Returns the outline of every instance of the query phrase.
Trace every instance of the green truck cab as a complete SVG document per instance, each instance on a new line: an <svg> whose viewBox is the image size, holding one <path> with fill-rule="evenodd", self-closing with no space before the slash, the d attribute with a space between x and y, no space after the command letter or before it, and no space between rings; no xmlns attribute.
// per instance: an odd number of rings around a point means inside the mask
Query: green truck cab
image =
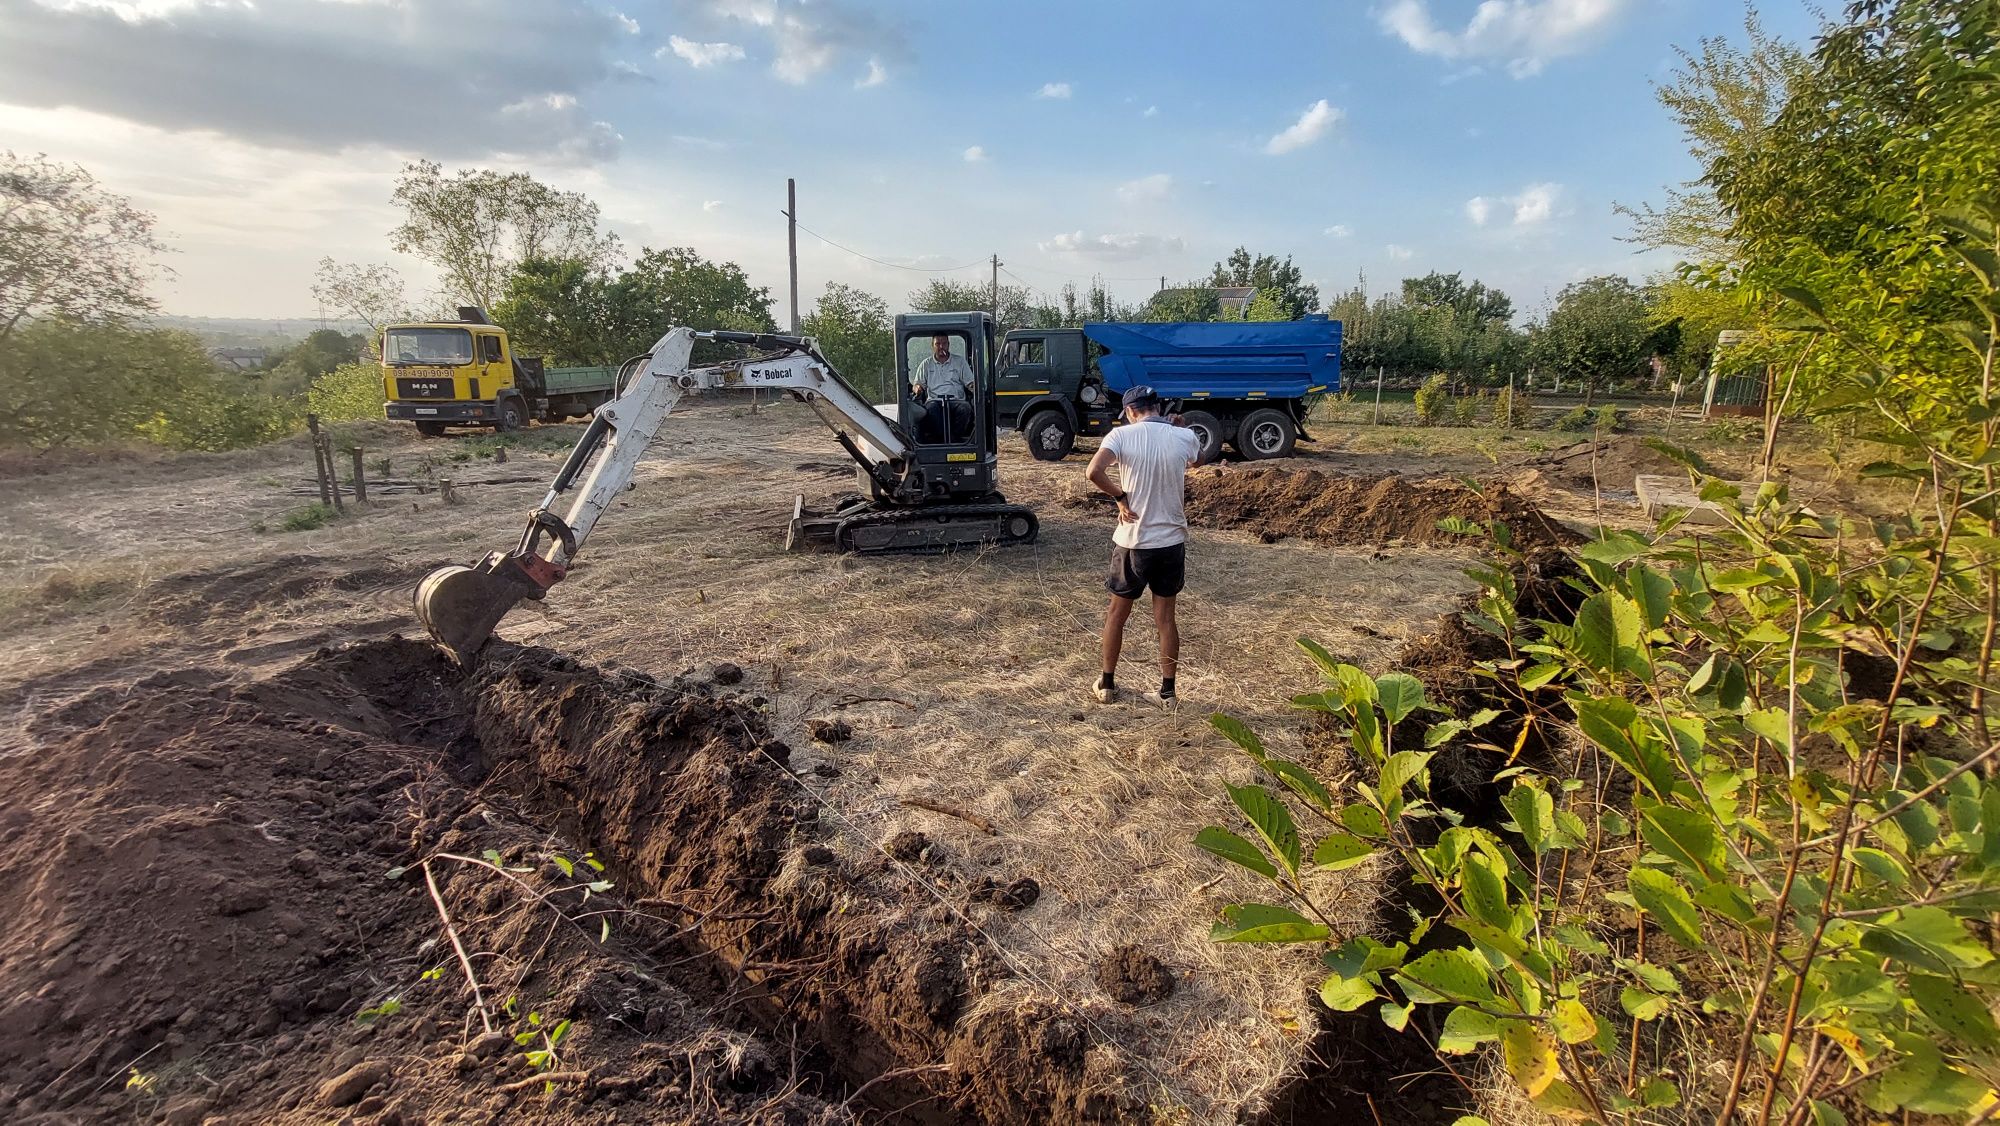
<svg viewBox="0 0 2000 1126"><path fill-rule="evenodd" d="M484 427L499 430L518 430L531 420L554 421L590 414L616 393L616 369L609 367L545 368L540 359L515 356L505 330L492 322L480 308L460 308L458 320L399 324L385 328L381 346L386 418L413 422L425 436L441 436L448 427Z"/></svg>

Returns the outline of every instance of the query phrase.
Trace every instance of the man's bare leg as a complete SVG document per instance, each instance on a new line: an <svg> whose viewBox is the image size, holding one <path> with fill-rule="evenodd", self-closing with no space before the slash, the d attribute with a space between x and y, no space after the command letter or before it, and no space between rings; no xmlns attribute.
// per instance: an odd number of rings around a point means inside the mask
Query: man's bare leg
<svg viewBox="0 0 2000 1126"><path fill-rule="evenodd" d="M1094 691L1100 701L1110 702L1114 694L1114 677L1120 656L1125 627L1134 606L1134 600L1111 595L1102 641L1101 654L1102 674Z"/></svg>
<svg viewBox="0 0 2000 1126"><path fill-rule="evenodd" d="M1177 623L1175 598L1155 595L1153 599L1153 612L1159 636L1160 652L1160 667L1162 680L1161 697L1172 699L1175 694L1174 688L1177 675L1180 642Z"/></svg>

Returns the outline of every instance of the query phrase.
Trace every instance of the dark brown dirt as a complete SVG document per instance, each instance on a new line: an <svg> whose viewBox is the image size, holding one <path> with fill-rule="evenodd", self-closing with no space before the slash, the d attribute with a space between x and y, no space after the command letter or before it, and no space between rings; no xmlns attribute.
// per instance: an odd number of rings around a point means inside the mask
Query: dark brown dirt
<svg viewBox="0 0 2000 1126"><path fill-rule="evenodd" d="M1611 435L1602 440L1586 439L1562 449L1551 451L1519 463L1518 468L1535 470L1551 482L1573 490L1591 491L1596 484L1607 490L1629 493L1633 491L1636 476L1644 474L1684 478L1687 472L1683 465L1648 445L1643 437L1635 435ZM1593 444L1597 447L1595 462L1592 457Z"/></svg>
<svg viewBox="0 0 2000 1126"><path fill-rule="evenodd" d="M1171 970L1157 957L1137 946L1125 945L1116 948L1100 962L1097 974L1098 985L1113 999L1129 1005L1150 1005L1166 999L1174 993L1175 980Z"/></svg>
<svg viewBox="0 0 2000 1126"><path fill-rule="evenodd" d="M1006 974L995 954L962 923L880 861L856 869L821 844L815 806L771 757L755 710L702 684L615 679L551 652L496 645L469 676L423 645L396 640L324 652L271 679L235 686L208 675L158 677L45 717L30 751L0 759L0 787L23 797L0 808L0 879L10 891L0 923L0 1101L13 1121L332 1122L842 1122L845 1094L892 1070L861 1101L935 1122L1119 1121L1139 1117L1121 1059L1074 1018L1015 989L1008 1004L978 1003ZM426 858L481 978L498 1036L484 1033L418 866ZM511 1036L571 1020L549 1094Z"/></svg>
<svg viewBox="0 0 2000 1126"><path fill-rule="evenodd" d="M1187 516L1192 525L1249 531L1268 542L1290 537L1331 544L1467 545L1477 541L1438 528L1438 520L1454 516L1481 523L1504 522L1512 529L1516 544L1525 547L1575 542L1579 537L1501 483L1488 483L1477 493L1457 482L1385 477L1345 476L1287 469L1214 467L1188 477Z"/></svg>
<svg viewBox="0 0 2000 1126"><path fill-rule="evenodd" d="M191 571L168 576L147 587L146 615L167 625L192 626L217 618L233 622L253 609L297 600L317 591L336 590L346 592L382 591L411 587L426 572L427 566L379 567L355 569L329 565L310 556L288 555L247 565L235 564L212 570Z"/></svg>

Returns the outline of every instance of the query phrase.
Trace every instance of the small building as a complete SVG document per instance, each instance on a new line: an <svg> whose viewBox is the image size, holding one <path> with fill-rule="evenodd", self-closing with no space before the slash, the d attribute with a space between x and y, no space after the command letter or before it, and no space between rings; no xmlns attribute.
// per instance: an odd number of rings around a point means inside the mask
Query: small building
<svg viewBox="0 0 2000 1126"><path fill-rule="evenodd" d="M1254 286L1236 286L1234 287L1217 287L1215 291L1222 319L1245 319L1258 291Z"/></svg>
<svg viewBox="0 0 2000 1126"><path fill-rule="evenodd" d="M1738 358L1737 347L1749 342L1751 334L1740 330L1724 330L1719 335L1715 350L1711 355L1704 396L1702 417L1731 416L1761 417L1765 413L1770 377L1769 366L1757 358Z"/></svg>
<svg viewBox="0 0 2000 1126"><path fill-rule="evenodd" d="M240 371L253 371L262 370L268 362L268 353L266 349L253 347L223 347L210 349L210 356L218 365Z"/></svg>

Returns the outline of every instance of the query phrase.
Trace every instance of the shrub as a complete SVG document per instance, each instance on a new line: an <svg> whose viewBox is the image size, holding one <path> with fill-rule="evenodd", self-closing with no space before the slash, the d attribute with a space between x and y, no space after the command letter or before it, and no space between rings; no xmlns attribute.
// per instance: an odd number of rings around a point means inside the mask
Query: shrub
<svg viewBox="0 0 2000 1126"><path fill-rule="evenodd" d="M381 366L362 363L347 363L314 379L307 393L307 408L328 422L378 420L384 417L385 388Z"/></svg>
<svg viewBox="0 0 2000 1126"><path fill-rule="evenodd" d="M217 451L235 449L271 441L294 432L303 421L303 406L296 400L279 398L239 386L233 377L219 375L185 388L137 429L150 441L180 450Z"/></svg>
<svg viewBox="0 0 2000 1126"><path fill-rule="evenodd" d="M1482 389L1470 396L1461 396L1451 401L1452 425L1462 427L1476 426L1484 410L1487 398L1486 390Z"/></svg>
<svg viewBox="0 0 2000 1126"><path fill-rule="evenodd" d="M1444 373L1438 373L1427 379L1417 391L1414 400L1417 425L1432 426L1439 424L1449 406L1450 399L1448 378Z"/></svg>
<svg viewBox="0 0 2000 1126"><path fill-rule="evenodd" d="M1622 421L1617 406L1610 404L1604 404L1595 409L1593 417L1593 428L1600 433L1617 433L1623 429Z"/></svg>
<svg viewBox="0 0 2000 1126"><path fill-rule="evenodd" d="M292 532L313 530L322 527L336 518L337 514L333 508L325 504L317 502L288 512L281 519L281 530Z"/></svg>
<svg viewBox="0 0 2000 1126"><path fill-rule="evenodd" d="M1497 426L1508 429L1518 429L1527 426L1530 413L1529 395L1525 392L1510 386L1499 390L1495 397L1494 421Z"/></svg>
<svg viewBox="0 0 2000 1126"><path fill-rule="evenodd" d="M1556 425L1560 431L1581 433L1592 429L1593 413L1589 408L1578 405L1562 415Z"/></svg>

